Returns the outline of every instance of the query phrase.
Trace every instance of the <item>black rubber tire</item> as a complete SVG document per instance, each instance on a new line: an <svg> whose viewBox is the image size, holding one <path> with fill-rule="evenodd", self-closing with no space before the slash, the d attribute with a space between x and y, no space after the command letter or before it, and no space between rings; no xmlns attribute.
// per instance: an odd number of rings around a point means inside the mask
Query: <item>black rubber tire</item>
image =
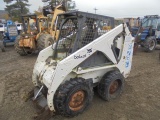
<svg viewBox="0 0 160 120"><path fill-rule="evenodd" d="M2 52L5 52L5 48L3 44L3 41L0 41L0 47Z"/></svg>
<svg viewBox="0 0 160 120"><path fill-rule="evenodd" d="M14 44L15 49L18 54L22 56L26 56L27 54L24 49L25 48L19 47L20 36L21 35L17 36Z"/></svg>
<svg viewBox="0 0 160 120"><path fill-rule="evenodd" d="M5 52L5 48L1 48L2 52Z"/></svg>
<svg viewBox="0 0 160 120"><path fill-rule="evenodd" d="M40 35L37 41L37 46L39 51L40 51L54 43L54 41L53 37L49 34L44 34Z"/></svg>
<svg viewBox="0 0 160 120"><path fill-rule="evenodd" d="M160 52L159 54L159 62L160 60Z"/></svg>
<svg viewBox="0 0 160 120"><path fill-rule="evenodd" d="M107 100L105 101L109 101L116 98L121 95L122 92L124 87L124 78L122 74L120 72L116 71L111 71L107 73L102 77L102 78L98 85L98 93L102 99ZM113 94L110 94L110 87L116 80L118 84L118 86L116 90L115 90Z"/></svg>
<svg viewBox="0 0 160 120"><path fill-rule="evenodd" d="M3 41L4 38L3 33L4 32L0 32L0 41Z"/></svg>
<svg viewBox="0 0 160 120"><path fill-rule="evenodd" d="M3 43L4 39L3 32L0 32L0 47L2 52L5 52L5 50L4 41Z"/></svg>
<svg viewBox="0 0 160 120"><path fill-rule="evenodd" d="M54 104L56 111L60 114L64 116L71 117L73 117L83 112L90 104L92 100L93 96L93 87L89 87L88 83L83 79L81 78L76 78L72 79L69 79L71 80L67 81L61 85L59 87L56 92L55 96L54 97ZM75 111L73 110L72 109L69 105L69 101L71 100L72 95L76 93L77 91L81 91L80 90L84 91L85 95L85 99L83 101L82 108L79 108L81 109Z"/></svg>
<svg viewBox="0 0 160 120"><path fill-rule="evenodd" d="M154 37L147 37L147 38L144 42L144 49L146 52L150 52L154 51L157 44L156 38ZM150 46L151 42L153 42L153 46L151 48Z"/></svg>

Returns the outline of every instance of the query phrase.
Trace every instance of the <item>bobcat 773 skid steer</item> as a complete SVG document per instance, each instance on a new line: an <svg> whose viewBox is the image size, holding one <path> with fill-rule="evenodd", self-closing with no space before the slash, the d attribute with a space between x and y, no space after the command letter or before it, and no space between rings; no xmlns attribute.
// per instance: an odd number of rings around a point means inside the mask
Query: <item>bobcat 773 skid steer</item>
<svg viewBox="0 0 160 120"><path fill-rule="evenodd" d="M59 25L60 34L57 42L41 51L38 57L34 67L32 78L33 83L35 86L34 90L31 92L33 101L36 101L37 104L43 108L48 110L53 113L56 112L62 115L67 116L73 116L77 115L85 110L91 102L93 97L93 87L97 87L98 92L101 98L108 101L113 99L117 97L121 94L124 84L124 80L129 74L131 69L133 52L134 40L130 33L126 24L122 24L114 28L114 18L77 11L70 12L58 15L59 19L62 21ZM113 29L107 32L101 29L106 22L110 23Z"/></svg>

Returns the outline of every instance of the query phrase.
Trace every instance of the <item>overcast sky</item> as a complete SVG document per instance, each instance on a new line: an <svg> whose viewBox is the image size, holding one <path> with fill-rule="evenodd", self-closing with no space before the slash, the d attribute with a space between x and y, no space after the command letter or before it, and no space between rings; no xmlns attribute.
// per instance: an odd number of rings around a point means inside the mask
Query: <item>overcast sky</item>
<svg viewBox="0 0 160 120"><path fill-rule="evenodd" d="M136 17L141 16L139 17L146 15L156 15L156 14L160 15L160 0L72 0L76 2L76 8L82 11L88 12L95 13L94 7L95 8L97 8L96 13L98 14L111 16L116 17ZM30 8L30 12L34 12L33 11L38 9L39 6L43 6L43 3L40 1L42 0L29 0L29 4L31 4ZM3 1L3 0L0 0L1 1L2 1L2 4L0 4L0 9L4 10L5 4Z"/></svg>

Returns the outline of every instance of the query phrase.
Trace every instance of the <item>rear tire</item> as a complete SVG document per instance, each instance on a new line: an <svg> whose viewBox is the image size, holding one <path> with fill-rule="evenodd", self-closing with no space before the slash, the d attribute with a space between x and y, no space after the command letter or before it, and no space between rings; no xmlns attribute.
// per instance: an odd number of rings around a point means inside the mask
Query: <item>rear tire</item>
<svg viewBox="0 0 160 120"><path fill-rule="evenodd" d="M98 87L98 92L101 98L107 101L109 101L118 97L122 93L124 86L124 78L120 72L116 71L113 71L109 72L103 76L101 81L99 82Z"/></svg>
<svg viewBox="0 0 160 120"><path fill-rule="evenodd" d="M64 84L60 85L56 92L54 99L54 105L57 112L64 116L71 117L75 116L81 113L88 107L92 100L93 96L93 88L88 85L84 79L80 78L76 78L65 82Z"/></svg>
<svg viewBox="0 0 160 120"><path fill-rule="evenodd" d="M2 52L5 52L5 48L3 44L3 41L0 41L0 47Z"/></svg>
<svg viewBox="0 0 160 120"><path fill-rule="evenodd" d="M147 37L147 38L144 42L144 49L146 52L150 52L154 51L155 48L157 43L156 40L156 38L154 37Z"/></svg>
<svg viewBox="0 0 160 120"><path fill-rule="evenodd" d="M5 52L5 48L1 48L2 52Z"/></svg>
<svg viewBox="0 0 160 120"><path fill-rule="evenodd" d="M25 48L20 47L19 44L20 38L20 34L18 37L17 35L14 45L15 49L18 54L22 56L26 56L27 54L24 49Z"/></svg>
<svg viewBox="0 0 160 120"><path fill-rule="evenodd" d="M40 51L54 43L54 41L53 37L49 34L44 34L40 35L37 41L37 46L39 51Z"/></svg>
<svg viewBox="0 0 160 120"><path fill-rule="evenodd" d="M3 42L3 33L0 32L0 47L3 53L4 51L5 53L5 48Z"/></svg>

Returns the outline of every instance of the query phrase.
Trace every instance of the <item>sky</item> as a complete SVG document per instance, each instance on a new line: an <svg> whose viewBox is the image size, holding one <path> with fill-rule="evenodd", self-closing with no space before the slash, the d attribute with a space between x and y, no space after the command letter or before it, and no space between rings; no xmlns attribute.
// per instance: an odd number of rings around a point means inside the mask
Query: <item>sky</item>
<svg viewBox="0 0 160 120"><path fill-rule="evenodd" d="M118 18L127 17L141 17L147 15L160 15L160 0L73 0L76 4L76 9L80 10L81 11L93 13L104 15L110 16ZM39 6L43 6L45 4L40 1L42 0L29 0L29 4L31 4L30 8L29 6L30 12L32 12L38 9ZM2 11L5 7L5 2L4 4L3 0L0 0L0 2L3 4L0 4L0 8ZM96 8L97 10L95 11L94 9Z"/></svg>

